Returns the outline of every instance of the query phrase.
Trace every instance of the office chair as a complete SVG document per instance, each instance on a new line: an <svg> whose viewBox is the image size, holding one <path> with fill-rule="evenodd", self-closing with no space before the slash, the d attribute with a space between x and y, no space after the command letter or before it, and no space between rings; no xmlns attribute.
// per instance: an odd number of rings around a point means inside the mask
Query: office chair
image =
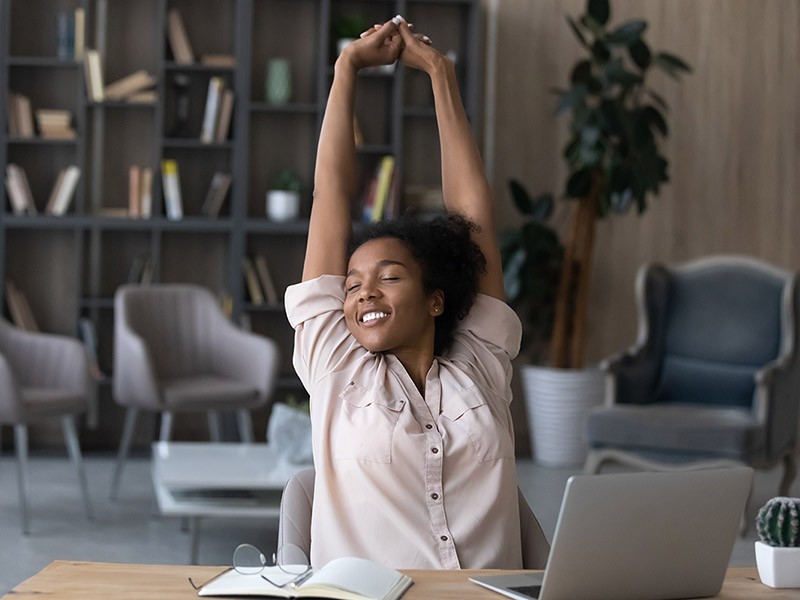
<svg viewBox="0 0 800 600"><path fill-rule="evenodd" d="M26 331L16 328L0 317L0 423L13 425L17 461L18 487L22 533L30 533L30 514L28 496L28 423L37 419L60 418L68 452L77 472L87 517L92 520L92 510L74 416L86 412L90 389L90 379L88 361L84 347L78 340L64 336Z"/></svg>
<svg viewBox="0 0 800 600"><path fill-rule="evenodd" d="M122 473L139 410L147 410L161 413L160 440L166 441L170 438L173 413L194 411L207 413L211 440L217 441L221 439L219 411L232 410L237 414L240 439L244 442L253 442L252 423L249 410L266 405L278 375L279 357L276 343L269 338L244 331L236 327L226 318L213 294L200 286L177 284L147 285L123 285L115 293L115 320L113 393L115 401L127 409L111 491L112 500L117 497Z"/></svg>
<svg viewBox="0 0 800 600"><path fill-rule="evenodd" d="M635 346L603 363L609 381L605 405L588 416L588 437L591 449L585 465L585 472L598 473L605 462L614 461L645 469L664 470L742 463L758 468L770 468L782 461L784 472L778 493L786 495L795 476L800 412L800 353L797 346L800 329L800 298L797 274L779 269L758 260L736 256L716 256L676 266L646 265L639 270L636 288L640 328Z"/></svg>
<svg viewBox="0 0 800 600"><path fill-rule="evenodd" d="M278 564L310 564L311 530L311 518L314 492L315 470L311 468L296 472L286 484L281 498L276 559ZM536 518L520 490L518 488L523 565L523 569L544 569L550 549L549 544Z"/></svg>

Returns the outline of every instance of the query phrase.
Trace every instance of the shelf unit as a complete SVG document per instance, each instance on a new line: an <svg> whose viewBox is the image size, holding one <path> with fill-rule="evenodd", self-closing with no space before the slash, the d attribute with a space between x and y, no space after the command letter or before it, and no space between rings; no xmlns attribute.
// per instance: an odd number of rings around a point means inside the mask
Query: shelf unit
<svg viewBox="0 0 800 600"><path fill-rule="evenodd" d="M65 0L0 0L0 89L29 95L34 108L60 108L72 111L77 138L71 141L9 138L5 110L0 111L0 163L19 162L26 170L40 214L59 168L75 163L82 172L72 205L64 217L12 215L5 187L0 188L0 282L10 277L27 296L42 330L77 336L77 318L90 316L98 332L101 366L110 370L113 344L113 292L127 281L132 260L143 253L152 256L154 282L195 282L231 296L235 321L248 314L254 331L276 338L283 353L277 398L304 393L291 368L292 333L281 306L254 305L249 301L240 263L243 255L266 254L279 291L300 279L308 222L316 145L332 75L334 57L331 22L358 12L371 24L402 13L433 39L439 49L457 53L457 70L469 119L477 126L480 61L480 0ZM366 142L357 149L364 182L384 154L394 155L402 193L407 185L440 186L437 135L428 76L399 66L393 71L359 75L356 111ZM153 105L112 101L91 102L86 96L82 61L56 59L56 14L82 7L86 13L86 46L99 49L106 84L142 68L155 75L157 100ZM202 144L198 138L210 77L221 76L236 95L230 134L224 143ZM266 219L264 199L272 173L284 168L295 170L305 182L300 220L277 224ZM177 64L172 58L166 36L168 9L179 9L196 56L223 53L235 56L234 67ZM127 207L128 169L132 163L153 168L153 217L145 219L109 217L102 210ZM83 444L106 449L117 445L122 413L110 399L110 377L99 382L99 427L82 433ZM185 218L174 222L165 216L159 165L167 157L179 162ZM267 61L285 57L291 66L292 96L288 104L274 105L265 100ZM219 170L232 173L232 186L219 218L210 219L198 213L213 172ZM189 118L185 135L173 135L177 76L188 80ZM183 418L176 423L176 439L205 436L203 420L186 424ZM32 430L32 442L48 442L49 432ZM257 431L265 430L267 415L254 415Z"/></svg>

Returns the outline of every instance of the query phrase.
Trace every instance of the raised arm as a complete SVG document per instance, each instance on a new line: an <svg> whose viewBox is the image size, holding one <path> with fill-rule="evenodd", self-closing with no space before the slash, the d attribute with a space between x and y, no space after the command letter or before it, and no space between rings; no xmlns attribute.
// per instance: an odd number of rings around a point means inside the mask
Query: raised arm
<svg viewBox="0 0 800 600"><path fill-rule="evenodd" d="M333 82L328 99L319 138L314 183L314 193L303 274L304 281L326 274L345 275L347 263L347 245L352 231L350 203L357 187L357 163L353 127L355 87L358 70L365 67L391 63L398 59L402 43L396 29L400 19L396 17L379 28L367 30L362 38L349 44L336 61Z"/></svg>
<svg viewBox="0 0 800 600"><path fill-rule="evenodd" d="M479 283L479 292L501 299L505 298L503 285L502 266L495 228L492 197L480 155L469 125L459 91L453 63L430 45L426 37L412 32L403 21L398 27L404 44L401 60L404 64L425 71L431 79L441 148L443 195L447 212L460 214L472 221L478 226L478 231L473 234L474 241L479 245L487 261L487 268Z"/></svg>

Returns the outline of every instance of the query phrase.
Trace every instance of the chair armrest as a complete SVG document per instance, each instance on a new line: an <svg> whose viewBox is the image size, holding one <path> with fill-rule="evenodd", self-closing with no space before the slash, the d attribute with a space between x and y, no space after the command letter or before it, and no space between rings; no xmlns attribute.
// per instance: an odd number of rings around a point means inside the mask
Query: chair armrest
<svg viewBox="0 0 800 600"><path fill-rule="evenodd" d="M754 374L755 385L753 413L760 422L766 423L769 458L776 458L784 451L795 447L798 442L798 424L800 424L800 402L798 402L798 390L800 390L800 357L782 356L767 364Z"/></svg>
<svg viewBox="0 0 800 600"><path fill-rule="evenodd" d="M239 381L246 382L258 389L263 402L269 399L276 381L279 365L279 354L277 344L270 338L241 330L226 320L225 325L220 327L212 348L212 364L215 371L220 375Z"/></svg>
<svg viewBox="0 0 800 600"><path fill-rule="evenodd" d="M150 353L142 337L136 334L126 322L121 306L117 305L115 311L114 361L113 392L114 398L119 404L155 410L161 410L161 400L155 371Z"/></svg>
<svg viewBox="0 0 800 600"><path fill-rule="evenodd" d="M623 352L612 355L600 363L600 369L606 373L610 381L607 386L606 405L611 405L619 403L636 404L645 404L653 401L653 395L659 370L658 358L643 345L635 345Z"/></svg>
<svg viewBox="0 0 800 600"><path fill-rule="evenodd" d="M21 421L24 417L24 410L20 398L19 389L11 367L5 355L0 354L0 423L16 423Z"/></svg>
<svg viewBox="0 0 800 600"><path fill-rule="evenodd" d="M13 349L13 355L9 355L9 361L20 386L41 387L66 390L78 394L87 395L90 385L90 377L88 359L84 345L76 339L71 337L47 333L31 332L14 328L7 331L7 345Z"/></svg>

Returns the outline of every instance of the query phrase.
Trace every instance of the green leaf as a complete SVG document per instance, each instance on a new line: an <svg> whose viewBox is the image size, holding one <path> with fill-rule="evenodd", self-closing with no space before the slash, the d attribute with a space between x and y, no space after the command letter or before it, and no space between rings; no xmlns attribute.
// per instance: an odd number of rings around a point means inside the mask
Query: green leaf
<svg viewBox="0 0 800 600"><path fill-rule="evenodd" d="M591 61L587 60L584 60L577 63L573 69L570 78L572 84L584 83L585 85L591 78Z"/></svg>
<svg viewBox="0 0 800 600"><path fill-rule="evenodd" d="M567 15L566 19L571 29L581 44L583 46L587 49L590 49L590 46L588 42L578 26L578 25L571 16Z"/></svg>
<svg viewBox="0 0 800 600"><path fill-rule="evenodd" d="M536 221L545 222L551 216L554 205L554 198L552 194L548 193L543 193L536 196L533 200L532 216Z"/></svg>
<svg viewBox="0 0 800 600"><path fill-rule="evenodd" d="M652 54L647 44L640 39L632 43L628 48L629 53L633 61L638 67L644 71L650 66L652 59Z"/></svg>
<svg viewBox="0 0 800 600"><path fill-rule="evenodd" d="M525 248L520 246L509 258L504 265L503 269L504 273L504 284L507 301L512 304L518 300L522 290L523 284L521 273L527 258Z"/></svg>
<svg viewBox="0 0 800 600"><path fill-rule="evenodd" d="M642 110L650 124L656 127L663 136L668 136L668 126L664 117L659 110L652 106L645 106Z"/></svg>
<svg viewBox="0 0 800 600"><path fill-rule="evenodd" d="M591 51L594 58L600 63L604 63L610 59L611 55L610 50L606 44L602 40L597 40L592 46Z"/></svg>
<svg viewBox="0 0 800 600"><path fill-rule="evenodd" d="M647 29L647 22L642 20L632 20L624 23L615 28L607 37L607 42L611 45L621 45L628 46L639 40L642 34Z"/></svg>
<svg viewBox="0 0 800 600"><path fill-rule="evenodd" d="M619 84L625 87L636 85L643 83L643 79L641 75L627 70L618 62L615 61L608 63L609 65L605 72L609 82Z"/></svg>
<svg viewBox="0 0 800 600"><path fill-rule="evenodd" d="M647 92L650 97L663 111L668 112L669 107L665 99L659 94L653 90L648 90Z"/></svg>
<svg viewBox="0 0 800 600"><path fill-rule="evenodd" d="M508 183L512 198L517 209L524 215L531 215L533 212L533 203L527 191L519 181L515 179L511 179Z"/></svg>
<svg viewBox="0 0 800 600"><path fill-rule="evenodd" d="M586 87L582 84L577 84L565 93L561 95L555 109L555 113L559 114L567 110L575 109L584 99L586 94Z"/></svg>
<svg viewBox="0 0 800 600"><path fill-rule="evenodd" d="M572 173L567 180L566 189L566 196L573 198L583 198L590 192L592 177L592 172L590 168L584 168Z"/></svg>
<svg viewBox="0 0 800 600"><path fill-rule="evenodd" d="M692 69L688 64L679 57L670 53L664 52L660 52L657 56L657 60L664 65L668 66L676 71L681 71L691 73Z"/></svg>
<svg viewBox="0 0 800 600"><path fill-rule="evenodd" d="M593 18L595 22L601 25L605 25L608 21L610 17L610 5L609 0L588 0L587 9L587 13Z"/></svg>

